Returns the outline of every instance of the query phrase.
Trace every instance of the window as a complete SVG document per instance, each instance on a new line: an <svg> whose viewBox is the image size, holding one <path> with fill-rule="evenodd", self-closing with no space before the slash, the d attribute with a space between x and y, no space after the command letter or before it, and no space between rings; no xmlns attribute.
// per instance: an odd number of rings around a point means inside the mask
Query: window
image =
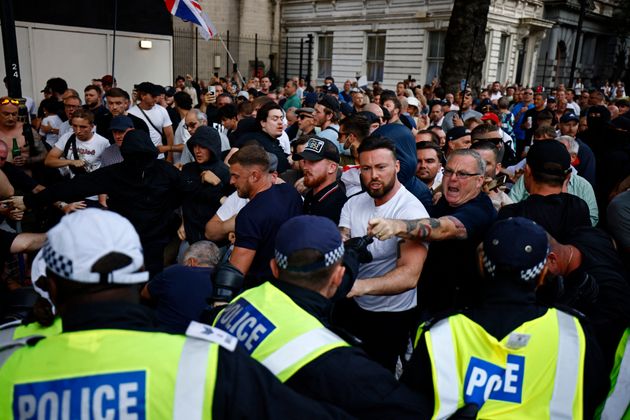
<svg viewBox="0 0 630 420"><path fill-rule="evenodd" d="M433 31L429 33L429 45L427 59L427 78L426 82L429 83L435 78L440 76L442 65L444 60L445 44L446 31Z"/></svg>
<svg viewBox="0 0 630 420"><path fill-rule="evenodd" d="M318 73L317 75L318 79L323 79L326 77L331 76L332 72L332 62L333 40L333 35L318 35Z"/></svg>
<svg viewBox="0 0 630 420"><path fill-rule="evenodd" d="M508 47L509 35L505 34L501 34L499 53L497 67L497 71L496 80L503 81L506 79L505 72L506 72L507 52Z"/></svg>
<svg viewBox="0 0 630 420"><path fill-rule="evenodd" d="M367 52L366 56L367 68L367 77L369 81L383 81L384 67L385 43L386 38L385 34L380 34L368 34L367 43Z"/></svg>

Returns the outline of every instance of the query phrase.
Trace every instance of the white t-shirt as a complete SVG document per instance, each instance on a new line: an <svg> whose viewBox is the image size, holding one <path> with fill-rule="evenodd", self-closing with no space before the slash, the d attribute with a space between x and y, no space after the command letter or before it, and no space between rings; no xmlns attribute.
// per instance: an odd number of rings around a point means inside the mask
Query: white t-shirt
<svg viewBox="0 0 630 420"><path fill-rule="evenodd" d="M73 131L70 122L70 120L63 121L59 128L58 138L60 138L70 132L71 134Z"/></svg>
<svg viewBox="0 0 630 420"><path fill-rule="evenodd" d="M173 125L166 109L161 106L156 104L149 110L143 110L141 111L137 104L130 108L127 112L144 120L149 128L149 133L152 141L155 146L158 147L163 145L162 140L162 135L163 129ZM161 153L157 158L164 159L164 154ZM158 131L153 126L153 125L162 131ZM146 118L142 111L148 116Z"/></svg>
<svg viewBox="0 0 630 420"><path fill-rule="evenodd" d="M351 237L359 237L366 234L369 220L376 217L409 220L428 218L428 214L422 203L401 184L399 191L386 203L378 207L374 204L374 199L365 192L350 198L343 207L340 218L339 226L350 229ZM382 276L396 268L399 238L394 237L385 241L376 240L367 247L373 256L373 262L360 265L357 280ZM417 293L415 288L396 295L386 296L368 296L354 297L357 304L365 310L376 312L397 312L409 310L417 306Z"/></svg>
<svg viewBox="0 0 630 420"><path fill-rule="evenodd" d="M225 201L217 211L216 214L220 220L224 222L234 216L238 214L243 207L249 202L249 199L240 198L235 190L231 195L227 197Z"/></svg>
<svg viewBox="0 0 630 420"><path fill-rule="evenodd" d="M343 171L340 179L344 184L346 188L346 196L350 197L362 191L362 188L360 178L360 165L349 165L343 168Z"/></svg>
<svg viewBox="0 0 630 420"><path fill-rule="evenodd" d="M50 115L45 117L42 121L41 125L50 125L54 129L59 129L63 123L62 119L57 115ZM58 141L60 134L54 134L50 132L46 134L40 128L39 132L40 136L44 136L47 143L52 147Z"/></svg>
<svg viewBox="0 0 630 420"><path fill-rule="evenodd" d="M97 134L93 134L91 139L86 141L77 140L76 145L78 156L75 156L72 147L69 148L67 155L67 159L74 160L83 160L87 162L87 171L91 172L101 167L101 162L100 157L103 152L110 144L107 139ZM65 147L73 132L62 135L53 147L57 148L63 152ZM71 173L71 178L75 175ZM67 167L61 169L68 169Z"/></svg>
<svg viewBox="0 0 630 420"><path fill-rule="evenodd" d="M185 145L188 140L191 136L187 129L185 127L185 121L186 120L182 119L176 129L174 133L174 145L184 144ZM181 159L182 153L177 152L173 152L173 164L180 163Z"/></svg>

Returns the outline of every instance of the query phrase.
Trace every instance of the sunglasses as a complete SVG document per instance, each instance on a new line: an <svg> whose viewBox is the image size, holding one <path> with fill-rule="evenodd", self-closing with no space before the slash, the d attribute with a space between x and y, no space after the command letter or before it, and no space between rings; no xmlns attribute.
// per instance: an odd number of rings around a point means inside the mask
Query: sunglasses
<svg viewBox="0 0 630 420"><path fill-rule="evenodd" d="M308 118L313 118L313 116L312 115L308 115L302 114L297 117L301 120Z"/></svg>
<svg viewBox="0 0 630 420"><path fill-rule="evenodd" d="M13 104L14 105L19 105L19 101L18 99L8 98L4 98L0 103L0 105L5 105L9 103Z"/></svg>

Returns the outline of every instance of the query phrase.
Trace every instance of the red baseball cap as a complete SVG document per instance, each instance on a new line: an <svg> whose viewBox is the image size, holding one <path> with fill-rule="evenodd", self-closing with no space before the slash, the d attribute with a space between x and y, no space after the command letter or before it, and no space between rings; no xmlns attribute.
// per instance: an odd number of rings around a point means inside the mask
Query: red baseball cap
<svg viewBox="0 0 630 420"><path fill-rule="evenodd" d="M496 113L489 112L485 114L481 117L482 122L483 121L487 121L488 120L493 121L496 125L500 125L500 120Z"/></svg>

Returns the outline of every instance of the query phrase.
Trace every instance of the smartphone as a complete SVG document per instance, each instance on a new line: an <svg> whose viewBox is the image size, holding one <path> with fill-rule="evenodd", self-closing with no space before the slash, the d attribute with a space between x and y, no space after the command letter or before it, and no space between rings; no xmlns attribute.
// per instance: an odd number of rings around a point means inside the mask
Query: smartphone
<svg viewBox="0 0 630 420"><path fill-rule="evenodd" d="M498 176L494 179L487 185L487 189L490 191L495 190L502 186L506 184L507 180L507 175L503 174Z"/></svg>
<svg viewBox="0 0 630 420"><path fill-rule="evenodd" d="M208 93L209 93L214 96L215 94L216 96L216 88L215 86L211 86L209 87L208 88Z"/></svg>

